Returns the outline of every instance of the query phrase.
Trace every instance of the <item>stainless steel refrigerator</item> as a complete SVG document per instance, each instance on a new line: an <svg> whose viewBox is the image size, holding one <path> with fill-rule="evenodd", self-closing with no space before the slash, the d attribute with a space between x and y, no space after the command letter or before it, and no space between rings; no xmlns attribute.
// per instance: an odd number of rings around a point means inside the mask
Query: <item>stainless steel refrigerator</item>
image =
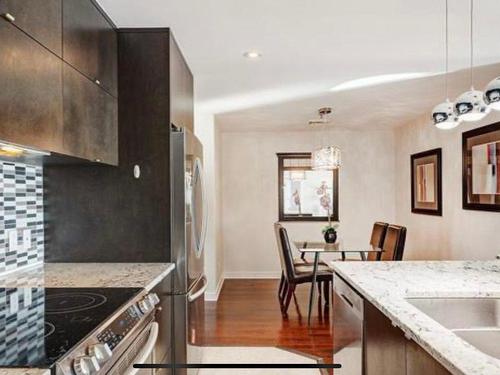
<svg viewBox="0 0 500 375"><path fill-rule="evenodd" d="M203 164L203 146L196 136L186 129L173 127L171 137L171 200L172 204L171 231L171 248L172 262L176 263L174 286L173 339L175 344L174 359L175 363L200 363L202 354L202 336L204 313L204 295L207 285L207 280L204 274L204 250L206 235L208 215L206 199ZM197 374L198 370L177 370L176 375Z"/></svg>

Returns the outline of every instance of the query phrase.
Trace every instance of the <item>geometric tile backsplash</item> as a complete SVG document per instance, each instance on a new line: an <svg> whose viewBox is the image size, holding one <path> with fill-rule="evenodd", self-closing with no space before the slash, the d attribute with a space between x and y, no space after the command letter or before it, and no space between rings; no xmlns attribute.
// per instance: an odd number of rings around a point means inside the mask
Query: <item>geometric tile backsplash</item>
<svg viewBox="0 0 500 375"><path fill-rule="evenodd" d="M44 256L44 228L43 205L43 167L17 163L0 161L0 273L29 265L43 262ZM18 241L10 241L8 237L16 235Z"/></svg>

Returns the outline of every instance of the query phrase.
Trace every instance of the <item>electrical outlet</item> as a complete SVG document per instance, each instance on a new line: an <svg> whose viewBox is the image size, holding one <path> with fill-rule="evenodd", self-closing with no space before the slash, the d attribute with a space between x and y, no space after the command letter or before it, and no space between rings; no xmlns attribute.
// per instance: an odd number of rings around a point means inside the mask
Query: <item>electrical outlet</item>
<svg viewBox="0 0 500 375"><path fill-rule="evenodd" d="M8 232L9 250L10 251L17 251L18 249L18 235L17 230L13 229L15 230L11 230Z"/></svg>
<svg viewBox="0 0 500 375"><path fill-rule="evenodd" d="M24 229L23 234L23 250L29 250L31 247L32 238L30 229Z"/></svg>
<svg viewBox="0 0 500 375"><path fill-rule="evenodd" d="M25 288L24 291L24 306L27 307L31 305L32 303L32 293L31 288Z"/></svg>
<svg viewBox="0 0 500 375"><path fill-rule="evenodd" d="M17 313L19 310L19 297L17 292L15 292L10 295L10 313L13 314Z"/></svg>

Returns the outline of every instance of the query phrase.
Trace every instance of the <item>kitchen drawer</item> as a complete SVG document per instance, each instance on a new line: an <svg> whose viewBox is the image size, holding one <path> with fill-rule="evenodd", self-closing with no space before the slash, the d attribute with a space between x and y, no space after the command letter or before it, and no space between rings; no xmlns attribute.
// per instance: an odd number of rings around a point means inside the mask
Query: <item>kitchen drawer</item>
<svg viewBox="0 0 500 375"><path fill-rule="evenodd" d="M2 41L0 57L0 140L6 141L43 150L62 152L63 112L61 92L62 88L62 63L60 59L37 43L13 25L0 19L0 40Z"/></svg>
<svg viewBox="0 0 500 375"><path fill-rule="evenodd" d="M64 0L63 9L63 59L90 79L98 83L113 96L117 98L117 34L113 27L91 0Z"/></svg>
<svg viewBox="0 0 500 375"><path fill-rule="evenodd" d="M62 57L62 0L0 0L0 15L9 14L15 18L12 23L57 55ZM2 44L2 49L5 48Z"/></svg>
<svg viewBox="0 0 500 375"><path fill-rule="evenodd" d="M117 99L110 95L93 82L65 63L63 69L63 107L64 129L63 142L65 153L80 158L112 165L118 165L118 126Z"/></svg>

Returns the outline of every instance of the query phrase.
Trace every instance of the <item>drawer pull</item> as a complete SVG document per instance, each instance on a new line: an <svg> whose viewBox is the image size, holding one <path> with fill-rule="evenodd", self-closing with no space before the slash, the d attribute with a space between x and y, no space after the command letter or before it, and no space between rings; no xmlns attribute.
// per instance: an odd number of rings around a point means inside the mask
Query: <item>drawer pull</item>
<svg viewBox="0 0 500 375"><path fill-rule="evenodd" d="M9 13L5 13L4 15L3 13L3 16L6 20L10 22L14 22L15 21L15 17Z"/></svg>

